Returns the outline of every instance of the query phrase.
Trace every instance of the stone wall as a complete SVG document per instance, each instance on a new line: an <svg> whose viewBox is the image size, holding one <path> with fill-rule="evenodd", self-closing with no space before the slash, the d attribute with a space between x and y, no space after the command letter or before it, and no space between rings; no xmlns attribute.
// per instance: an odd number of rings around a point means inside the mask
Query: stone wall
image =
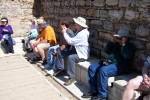
<svg viewBox="0 0 150 100"><path fill-rule="evenodd" d="M42 2L42 8L40 8L42 12L41 14L45 17L49 24L50 23L55 29L56 32L58 28L57 28L59 20L67 20L72 22L72 18L74 17L81 16L86 18L88 22L89 28L91 35L89 40L91 45L91 49L93 53L94 51L98 56L99 54L100 49L103 56L107 56L103 51L103 49L106 44L106 42L112 38L112 32L117 32L118 29L123 28L127 29L130 33L130 36L133 43L137 46L138 50L136 54L135 61L138 66L142 67L143 61L148 52L150 52L150 1L148 0L41 0Z"/></svg>
<svg viewBox="0 0 150 100"><path fill-rule="evenodd" d="M112 38L112 34L113 32L117 32L118 29L123 28L129 30L131 39L133 43L137 46L138 50L135 59L136 65L142 66L143 63L142 63L146 56L149 51L150 53L150 0L1 0L0 3L0 18L3 16L7 16L9 20L9 22L13 27L15 34L12 36L22 36L27 34L30 23L29 19L35 16L35 17L44 16L47 22L54 28L56 32L60 32L58 30L58 24L59 20L67 20L71 22L73 22L72 18L75 17L81 16L87 19L87 22L89 26L89 29L91 33L89 41L91 45L91 51L95 53L96 55L100 55L99 51L101 51L102 56L107 56L103 51L103 49L107 42L108 41Z"/></svg>
<svg viewBox="0 0 150 100"><path fill-rule="evenodd" d="M10 24L12 25L14 32L13 36L16 37L16 36L20 36L27 35L25 34L29 31L28 30L30 23L29 18L30 20L33 16L33 10L34 0L0 0L0 19L3 15L4 16L8 17L9 23Z"/></svg>

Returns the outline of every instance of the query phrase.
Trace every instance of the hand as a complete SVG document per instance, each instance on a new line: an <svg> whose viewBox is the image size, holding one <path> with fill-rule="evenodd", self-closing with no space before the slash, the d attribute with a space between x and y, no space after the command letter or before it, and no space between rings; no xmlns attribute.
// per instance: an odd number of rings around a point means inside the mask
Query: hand
<svg viewBox="0 0 150 100"><path fill-rule="evenodd" d="M150 81L150 79L148 75L146 74L144 74L143 77L143 81Z"/></svg>
<svg viewBox="0 0 150 100"><path fill-rule="evenodd" d="M143 86L146 88L150 88L150 81L144 81L141 83L142 85Z"/></svg>
<svg viewBox="0 0 150 100"><path fill-rule="evenodd" d="M54 50L53 54L54 56L57 52L57 50Z"/></svg>
<svg viewBox="0 0 150 100"><path fill-rule="evenodd" d="M150 78L145 74L144 73L142 85L147 88L150 88Z"/></svg>
<svg viewBox="0 0 150 100"><path fill-rule="evenodd" d="M127 38L126 37L122 37L121 45L124 46L126 43L127 42Z"/></svg>
<svg viewBox="0 0 150 100"><path fill-rule="evenodd" d="M62 25L61 28L62 26L62 32L63 34L66 33L67 29L66 26Z"/></svg>
<svg viewBox="0 0 150 100"><path fill-rule="evenodd" d="M4 29L3 30L4 32L8 32L8 30Z"/></svg>

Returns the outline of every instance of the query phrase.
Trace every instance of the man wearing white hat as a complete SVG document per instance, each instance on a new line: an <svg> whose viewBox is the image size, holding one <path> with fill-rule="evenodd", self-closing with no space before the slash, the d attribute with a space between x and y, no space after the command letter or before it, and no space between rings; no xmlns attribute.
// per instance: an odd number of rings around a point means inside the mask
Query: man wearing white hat
<svg viewBox="0 0 150 100"><path fill-rule="evenodd" d="M88 41L89 35L90 34L88 30L87 31L88 26L86 24L86 20L82 17L76 17L78 18L73 18L74 22L75 22L74 26L77 31L77 35L71 38L71 36L70 38L66 32L67 28L64 26L62 26L62 32L66 41L67 41L67 43L75 47L76 53L68 56L67 68L67 72L69 76L69 78L64 84L64 85L68 85L72 84L75 80L75 62L84 61L88 59L89 55L89 45Z"/></svg>

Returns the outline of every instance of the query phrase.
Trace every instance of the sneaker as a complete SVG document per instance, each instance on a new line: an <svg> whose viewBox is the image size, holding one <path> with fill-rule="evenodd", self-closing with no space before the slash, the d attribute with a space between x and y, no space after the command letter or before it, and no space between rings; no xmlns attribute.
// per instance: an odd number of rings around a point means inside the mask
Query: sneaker
<svg viewBox="0 0 150 100"><path fill-rule="evenodd" d="M50 70L48 70L47 73L51 75L55 74L54 73L54 70L52 69Z"/></svg>
<svg viewBox="0 0 150 100"><path fill-rule="evenodd" d="M84 98L90 98L97 95L97 93L92 91L89 91L89 92L82 95L81 97Z"/></svg>
<svg viewBox="0 0 150 100"><path fill-rule="evenodd" d="M53 76L58 77L63 76L67 73L66 72L65 70L59 70L55 72Z"/></svg>
<svg viewBox="0 0 150 100"><path fill-rule="evenodd" d="M74 78L69 78L69 80L68 80L63 84L66 86L71 85L74 81L75 83L75 78L73 77Z"/></svg>

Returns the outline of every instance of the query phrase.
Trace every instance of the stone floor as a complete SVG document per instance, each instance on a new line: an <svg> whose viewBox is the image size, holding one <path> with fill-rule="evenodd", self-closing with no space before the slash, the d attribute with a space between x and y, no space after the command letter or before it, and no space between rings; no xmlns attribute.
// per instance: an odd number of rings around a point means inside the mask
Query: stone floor
<svg viewBox="0 0 150 100"><path fill-rule="evenodd" d="M15 52L15 54L4 54L1 50L0 53L0 64L1 62L0 71L0 100L50 100L68 100L68 99L64 94L60 93L58 89L54 87L54 85L50 83L47 79L28 62L26 61L22 55L24 53L21 46L20 38L16 39L17 42L17 45L14 46Z"/></svg>

